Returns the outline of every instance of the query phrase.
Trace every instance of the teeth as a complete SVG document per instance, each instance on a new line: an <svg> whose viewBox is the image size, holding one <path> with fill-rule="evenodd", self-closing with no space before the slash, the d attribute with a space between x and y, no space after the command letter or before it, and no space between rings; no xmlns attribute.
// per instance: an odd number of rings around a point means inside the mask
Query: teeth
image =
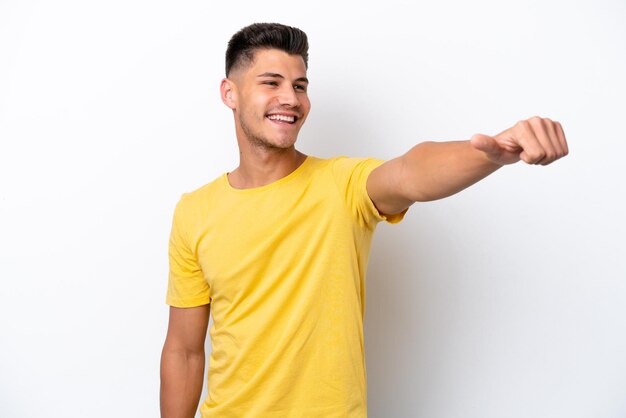
<svg viewBox="0 0 626 418"><path fill-rule="evenodd" d="M295 121L295 117L291 116L275 115L269 115L268 118L272 120L276 120L288 122L292 123Z"/></svg>

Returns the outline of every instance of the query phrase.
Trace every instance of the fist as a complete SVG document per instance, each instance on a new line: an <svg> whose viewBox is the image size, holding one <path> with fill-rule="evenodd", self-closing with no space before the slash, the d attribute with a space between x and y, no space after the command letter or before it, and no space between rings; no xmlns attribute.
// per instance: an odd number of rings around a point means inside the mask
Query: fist
<svg viewBox="0 0 626 418"><path fill-rule="evenodd" d="M568 154L568 147L564 133L560 123L549 119L536 116L529 119L520 121L510 128L492 137L487 135L477 134L472 137L470 142L473 147L483 152L492 161L500 165L512 164L521 160L529 164L547 165Z"/></svg>

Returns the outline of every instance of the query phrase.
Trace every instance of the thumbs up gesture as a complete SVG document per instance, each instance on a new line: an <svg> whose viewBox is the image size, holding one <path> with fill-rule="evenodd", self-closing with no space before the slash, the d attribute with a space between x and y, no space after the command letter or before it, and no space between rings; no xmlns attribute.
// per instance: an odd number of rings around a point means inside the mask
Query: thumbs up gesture
<svg viewBox="0 0 626 418"><path fill-rule="evenodd" d="M479 134L472 136L470 143L475 148L485 153L488 159L499 165L513 164L521 160L529 164L547 165L568 154L568 147L564 133L560 123L549 119L535 116L529 119L520 121L510 128L492 137L487 135Z"/></svg>

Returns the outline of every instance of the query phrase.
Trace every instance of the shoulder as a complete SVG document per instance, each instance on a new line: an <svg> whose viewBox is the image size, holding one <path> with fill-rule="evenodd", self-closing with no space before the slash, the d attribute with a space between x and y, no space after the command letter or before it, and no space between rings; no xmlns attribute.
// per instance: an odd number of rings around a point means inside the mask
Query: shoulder
<svg viewBox="0 0 626 418"><path fill-rule="evenodd" d="M177 210L187 212L193 212L196 207L196 209L201 208L218 198L221 192L224 188L222 183L225 181L225 174L222 175L207 183L201 186L181 194L180 198L177 204Z"/></svg>
<svg viewBox="0 0 626 418"><path fill-rule="evenodd" d="M333 172L336 176L351 176L356 174L360 176L366 176L372 171L383 163L385 161L371 157L354 157L340 156L329 159L329 164L332 168Z"/></svg>
<svg viewBox="0 0 626 418"><path fill-rule="evenodd" d="M385 161L371 157L357 157L341 155L327 158L323 158L310 156L307 158L313 162L311 165L317 168L348 168L366 165L379 165Z"/></svg>

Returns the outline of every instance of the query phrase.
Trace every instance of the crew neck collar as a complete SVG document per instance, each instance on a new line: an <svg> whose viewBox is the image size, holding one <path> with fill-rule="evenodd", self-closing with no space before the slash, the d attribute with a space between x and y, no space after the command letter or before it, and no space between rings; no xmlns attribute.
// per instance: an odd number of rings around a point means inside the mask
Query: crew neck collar
<svg viewBox="0 0 626 418"><path fill-rule="evenodd" d="M222 181L228 190L238 193L254 193L263 191L268 190L274 188L291 180L296 177L309 165L313 158L310 156L306 156L303 162L293 171L287 175L275 181L265 185L256 187L240 189L233 187L230 183L228 179L228 171L222 175Z"/></svg>

